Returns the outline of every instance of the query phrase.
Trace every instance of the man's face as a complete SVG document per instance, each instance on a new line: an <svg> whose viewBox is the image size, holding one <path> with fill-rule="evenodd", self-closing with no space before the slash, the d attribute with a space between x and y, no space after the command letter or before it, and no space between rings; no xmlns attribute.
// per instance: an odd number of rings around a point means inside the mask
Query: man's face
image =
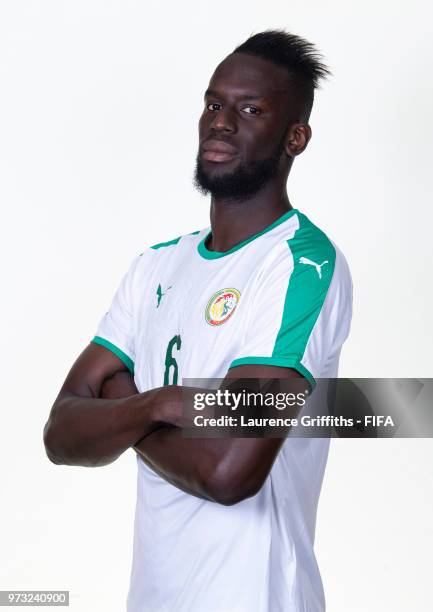
<svg viewBox="0 0 433 612"><path fill-rule="evenodd" d="M205 95L205 107L199 122L199 146L194 183L200 191L222 198L242 198L253 194L273 178L286 169L287 155L283 147L290 122L290 107L289 80L285 69L270 62L247 54L237 53L228 56L217 68L212 77Z"/></svg>

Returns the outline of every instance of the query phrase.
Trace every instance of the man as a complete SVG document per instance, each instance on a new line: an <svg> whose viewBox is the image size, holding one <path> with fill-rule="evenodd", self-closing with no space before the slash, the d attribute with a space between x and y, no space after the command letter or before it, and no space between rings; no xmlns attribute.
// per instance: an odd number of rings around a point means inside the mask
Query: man
<svg viewBox="0 0 433 612"><path fill-rule="evenodd" d="M312 134L308 122L318 81L328 73L311 43L281 31L267 31L251 37L220 63L210 81L199 126L199 140L195 184L202 192L211 194L210 228L155 245L134 259L93 339L73 366L52 409L44 434L47 455L55 464L96 466L110 463L131 446L137 451L138 485L132 574L128 603L128 612L280 612L316 612L324 610L323 590L313 551L315 515L328 449L328 440L295 438L186 438L182 433L181 380L187 378L261 379L303 377L313 386L315 377L336 377L341 346L348 334L351 314L351 283L346 261L332 242L300 212L291 207L285 186L294 158L305 150Z"/></svg>

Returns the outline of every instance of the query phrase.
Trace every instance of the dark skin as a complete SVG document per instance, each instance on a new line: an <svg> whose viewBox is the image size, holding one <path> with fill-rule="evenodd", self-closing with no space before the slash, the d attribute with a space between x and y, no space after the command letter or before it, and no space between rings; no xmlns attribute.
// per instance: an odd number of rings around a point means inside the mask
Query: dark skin
<svg viewBox="0 0 433 612"><path fill-rule="evenodd" d="M303 112L284 68L250 55L239 53L230 55L218 66L210 81L205 97L205 108L199 122L199 144L201 148L207 140L219 139L232 145L239 152L233 159L218 163L210 161L204 162L207 173L216 175L231 171L242 162L250 162L269 157L285 131L284 151L280 159L280 170L277 176L257 193L243 202L211 198L211 213L212 240L208 246L210 250L225 251L265 228L291 208L286 189L287 180L294 158L304 151L311 137L311 127L301 120Z"/></svg>
<svg viewBox="0 0 433 612"><path fill-rule="evenodd" d="M56 464L92 466L105 465L115 460L128 448L133 447L148 465L163 478L189 494L226 505L234 504L256 493L262 486L283 443L283 439L236 438L204 439L182 437L182 414L181 387L169 386L138 393L132 377L120 359L103 347L91 344L84 350L71 369L54 404L44 430L44 441L48 457ZM302 107L284 69L262 59L240 53L230 55L219 65L211 79L205 98L205 108L199 122L199 143L202 154L204 144L208 151L202 162L207 174L233 172L237 164L248 163L269 157L275 149L275 143L285 138L277 175L258 192L242 200L211 198L211 235L209 250L224 251L262 230L291 208L286 191L286 182L294 158L305 149L311 136L311 128L302 119ZM225 379L301 377L295 370L273 366L245 365L229 369ZM211 149L214 141L228 145L231 153Z"/></svg>

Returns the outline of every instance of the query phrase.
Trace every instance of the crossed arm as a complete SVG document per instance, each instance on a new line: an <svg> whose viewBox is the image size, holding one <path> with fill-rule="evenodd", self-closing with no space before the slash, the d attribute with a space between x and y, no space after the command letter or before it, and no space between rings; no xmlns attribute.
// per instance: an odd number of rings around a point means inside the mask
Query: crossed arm
<svg viewBox="0 0 433 612"><path fill-rule="evenodd" d="M133 447L156 473L180 489L195 496L227 505L234 504L256 493L261 487L269 472L283 442L283 438L185 438L180 427L182 414L181 387L170 386L158 388L139 394L132 378L121 361L105 348L92 344L84 350L71 369L54 404L44 429L44 441L47 454L51 461L57 464L91 466L105 465L117 459L128 447ZM230 369L226 378L264 378L300 376L296 371L284 368L253 365Z"/></svg>

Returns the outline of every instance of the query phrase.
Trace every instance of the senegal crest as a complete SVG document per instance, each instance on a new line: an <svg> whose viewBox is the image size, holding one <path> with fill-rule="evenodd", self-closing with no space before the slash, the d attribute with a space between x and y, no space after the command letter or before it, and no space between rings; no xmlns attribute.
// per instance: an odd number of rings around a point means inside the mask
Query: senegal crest
<svg viewBox="0 0 433 612"><path fill-rule="evenodd" d="M205 314L206 322L213 326L221 325L228 320L235 310L240 298L240 293L237 289L231 288L225 288L227 289L222 289L213 294L206 307Z"/></svg>

